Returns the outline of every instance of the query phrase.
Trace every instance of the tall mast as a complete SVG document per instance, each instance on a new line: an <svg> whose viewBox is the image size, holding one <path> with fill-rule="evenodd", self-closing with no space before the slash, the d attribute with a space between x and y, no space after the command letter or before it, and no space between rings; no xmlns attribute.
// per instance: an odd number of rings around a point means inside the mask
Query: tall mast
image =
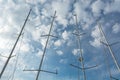
<svg viewBox="0 0 120 80"><path fill-rule="evenodd" d="M119 72L120 72L120 67L114 54L110 44L109 43L104 32L103 32L102 28L100 24L98 24L99 29L104 38L105 42L100 42L106 44L107 48L108 48L111 55L116 66Z"/></svg>
<svg viewBox="0 0 120 80"><path fill-rule="evenodd" d="M76 29L77 33L79 36L77 36L78 42L78 46L80 54L80 61L81 59L80 63L81 62L83 74L84 80L86 80L86 75L84 66L83 55L81 47L80 37L81 36L78 25L77 19L77 15L75 15L76 23Z"/></svg>
<svg viewBox="0 0 120 80"><path fill-rule="evenodd" d="M10 60L10 58L11 58L15 48L20 38L20 36L21 36L23 31L28 19L32 9L31 8L27 16L22 28L20 32L14 45L12 49L8 58L5 63L3 68L0 74L0 80L2 76Z"/></svg>
<svg viewBox="0 0 120 80"><path fill-rule="evenodd" d="M56 11L55 11L51 24L50 28L49 33L45 35L41 35L41 37L43 37L47 36L47 38L44 50L43 49L43 54L40 62L39 67L38 69L25 69L22 71L33 71L37 72L37 74L35 80L38 80L39 78L40 72L44 72L54 74L58 74L57 69L56 72L49 71L45 70L42 70L42 64L44 60L44 58L46 51L49 40L50 36L52 37L59 38L53 35L51 35L51 33L53 25L54 20L56 17Z"/></svg>
<svg viewBox="0 0 120 80"><path fill-rule="evenodd" d="M47 40L45 46L42 57L39 67L38 71L37 72L36 80L38 80L38 79L41 69L44 58L46 51L48 43L51 33L51 32L53 25L54 20L56 16L56 11L55 11L52 21L51 25L48 36L47 35Z"/></svg>
<svg viewBox="0 0 120 80"><path fill-rule="evenodd" d="M69 64L73 67L78 69L79 71L79 69L82 70L83 74L83 79L86 80L86 74L85 70L87 70L97 67L98 65L87 67L84 66L84 62L83 53L81 48L81 44L80 40L81 38L80 37L86 33L80 33L77 20L77 15L75 15L76 23L76 28L77 26L76 31L76 33L72 33L77 36L78 42L78 46L80 54L79 59L80 64L81 62L82 67L79 67L79 64L78 66L71 64ZM80 80L80 78L78 75L78 80ZM77 74L79 75L79 73Z"/></svg>

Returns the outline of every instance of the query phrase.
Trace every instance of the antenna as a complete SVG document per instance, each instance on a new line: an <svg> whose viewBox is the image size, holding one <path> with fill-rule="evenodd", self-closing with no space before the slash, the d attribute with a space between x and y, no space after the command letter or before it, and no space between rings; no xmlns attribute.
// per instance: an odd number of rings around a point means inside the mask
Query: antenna
<svg viewBox="0 0 120 80"><path fill-rule="evenodd" d="M75 36L77 36L77 39L78 39L78 48L79 48L80 56L79 59L78 59L82 66L82 67L77 66L72 64L70 64L73 67L77 68L77 69L79 69L83 71L83 78L84 78L84 80L86 80L86 73L85 70L97 67L99 65L91 66L91 67L87 67L85 68L85 66L84 66L84 58L83 58L83 53L81 48L80 36L81 36L87 33L80 33L80 31L79 31L78 22L77 22L77 15L75 14L74 16L75 16L75 19L76 19L76 33L73 33ZM78 77L78 78L80 78ZM78 80L79 80L79 79Z"/></svg>
<svg viewBox="0 0 120 80"><path fill-rule="evenodd" d="M12 55L17 44L21 35L22 35L23 30L25 26L30 14L32 9L30 9L30 10L25 21L21 30L15 43L13 47L7 60L5 63L5 64L0 74L0 80L9 62Z"/></svg>
<svg viewBox="0 0 120 80"><path fill-rule="evenodd" d="M47 36L47 40L45 46L43 53L42 58L39 65L39 69L33 70L23 70L26 71L37 71L37 73L36 80L38 80L39 76L41 71L44 72L55 74L58 74L57 69L56 72L53 72L40 69L42 68L42 65L46 51L49 40L50 36L53 37L57 38L55 37L57 36L51 35L51 33L52 29L54 20L56 16L56 11L55 11L51 24L49 32L47 35L40 35L43 37Z"/></svg>
<svg viewBox="0 0 120 80"><path fill-rule="evenodd" d="M109 43L104 32L103 31L100 23L98 23L98 26L101 33L104 38L105 42L101 42L102 44L107 45L107 49L108 48L111 55L116 66L119 72L120 72L120 67L115 56L111 47L111 43L110 45ZM115 44L114 42L112 45Z"/></svg>

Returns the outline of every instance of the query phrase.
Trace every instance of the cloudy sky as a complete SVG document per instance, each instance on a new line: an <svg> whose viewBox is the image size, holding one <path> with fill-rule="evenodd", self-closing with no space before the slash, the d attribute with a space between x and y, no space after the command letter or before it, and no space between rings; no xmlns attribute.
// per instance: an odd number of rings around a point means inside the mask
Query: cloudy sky
<svg viewBox="0 0 120 80"><path fill-rule="evenodd" d="M0 0L0 72L2 69L10 53L19 33L31 7L32 11L30 15L24 30L14 51L13 56L10 60L5 71L2 76L1 80L35 80L36 76L36 72L26 72L22 70L27 69L38 69L41 59L47 38L40 35L48 34L54 12L56 11L56 17L53 26L51 34L59 38L50 37L47 48L44 60L42 67L43 70L54 71L58 70L58 75L41 72L39 76L39 80L78 80L78 69L70 66L69 64L77 65L81 63L78 60L79 56L79 52L77 40L76 36L72 34L76 31L76 23L74 15L76 14L78 19L79 31L82 33L87 33L81 37L81 43L84 60L85 66L86 67L97 65L100 65L94 69L86 70L87 80L110 80L110 79L106 63L105 64L105 59L109 60L109 65L112 76L116 78L120 79L120 74L117 69L108 50L107 51L107 56L104 50L103 46L100 42L101 36L97 23L100 22L110 44L116 42L120 41L120 4L120 0ZM119 64L120 64L119 51L120 53L120 43L111 46ZM79 70L79 75L81 80L83 80L83 74L81 70Z"/></svg>

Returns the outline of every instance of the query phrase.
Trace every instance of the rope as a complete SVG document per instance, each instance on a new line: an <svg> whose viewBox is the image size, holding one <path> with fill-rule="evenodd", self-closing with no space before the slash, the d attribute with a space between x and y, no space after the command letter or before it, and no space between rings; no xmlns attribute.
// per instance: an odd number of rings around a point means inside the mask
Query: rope
<svg viewBox="0 0 120 80"><path fill-rule="evenodd" d="M110 65L108 61L107 49L106 48L104 44L103 47L105 53L104 56L104 60L106 64L107 69L109 74L110 80L112 80L112 77L111 79L112 75L110 69ZM105 56L105 54L106 54L106 55Z"/></svg>
<svg viewBox="0 0 120 80"><path fill-rule="evenodd" d="M13 73L12 74L9 78L8 80L11 80L9 79L14 80L14 76L17 69L18 60L20 55L20 48L21 48L24 35L23 35L21 39L20 44L18 51L18 56L17 54L16 61L14 67Z"/></svg>
<svg viewBox="0 0 120 80"><path fill-rule="evenodd" d="M102 55L104 56L104 60L106 64L106 67L108 71L109 76L110 80L112 80L111 76L112 77L111 71L110 71L110 65L108 61L108 53L107 53L107 49L106 46L103 43L102 46L105 54ZM100 36L101 38L100 38L100 41L105 41L105 39L103 37L102 33L100 32ZM106 55L105 55L106 54Z"/></svg>

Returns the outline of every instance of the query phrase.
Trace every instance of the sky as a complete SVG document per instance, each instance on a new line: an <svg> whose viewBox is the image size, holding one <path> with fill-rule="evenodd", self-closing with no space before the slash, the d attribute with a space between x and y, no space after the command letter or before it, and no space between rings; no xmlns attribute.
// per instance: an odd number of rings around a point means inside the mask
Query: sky
<svg viewBox="0 0 120 80"><path fill-rule="evenodd" d="M37 72L33 71L22 71L25 69L38 69L41 59L47 38L41 36L49 33L50 25L51 25L52 17L56 10L56 17L54 23L53 21L53 26L51 34L59 38L50 37L42 66L42 70L45 70L54 72L58 70L58 75L42 72L41 72L39 76L39 80L78 80L78 75L80 78L80 80L84 80L82 71L69 65L72 64L82 66L78 60L80 54L77 41L77 37L72 33L76 32L76 23L74 15L77 14L78 28L81 33L87 33L80 37L81 45L85 67L91 67L89 66L99 65L98 67L88 70L86 70L86 74L87 80L110 80L107 66L105 62L108 61L111 73L113 77L120 79L120 73L116 67L107 47L105 52L103 46L100 42L101 36L98 26L98 22L100 23L102 28L106 35L107 40L111 44L115 42L120 42L120 6L120 0L0 0L0 72L1 72L6 61L10 53L19 33L31 7L32 9L31 13L21 36L13 53L12 57L9 62L1 79L2 80L35 80ZM120 43L111 46L117 60L120 65L119 51L120 53ZM79 70L79 75L78 73Z"/></svg>

